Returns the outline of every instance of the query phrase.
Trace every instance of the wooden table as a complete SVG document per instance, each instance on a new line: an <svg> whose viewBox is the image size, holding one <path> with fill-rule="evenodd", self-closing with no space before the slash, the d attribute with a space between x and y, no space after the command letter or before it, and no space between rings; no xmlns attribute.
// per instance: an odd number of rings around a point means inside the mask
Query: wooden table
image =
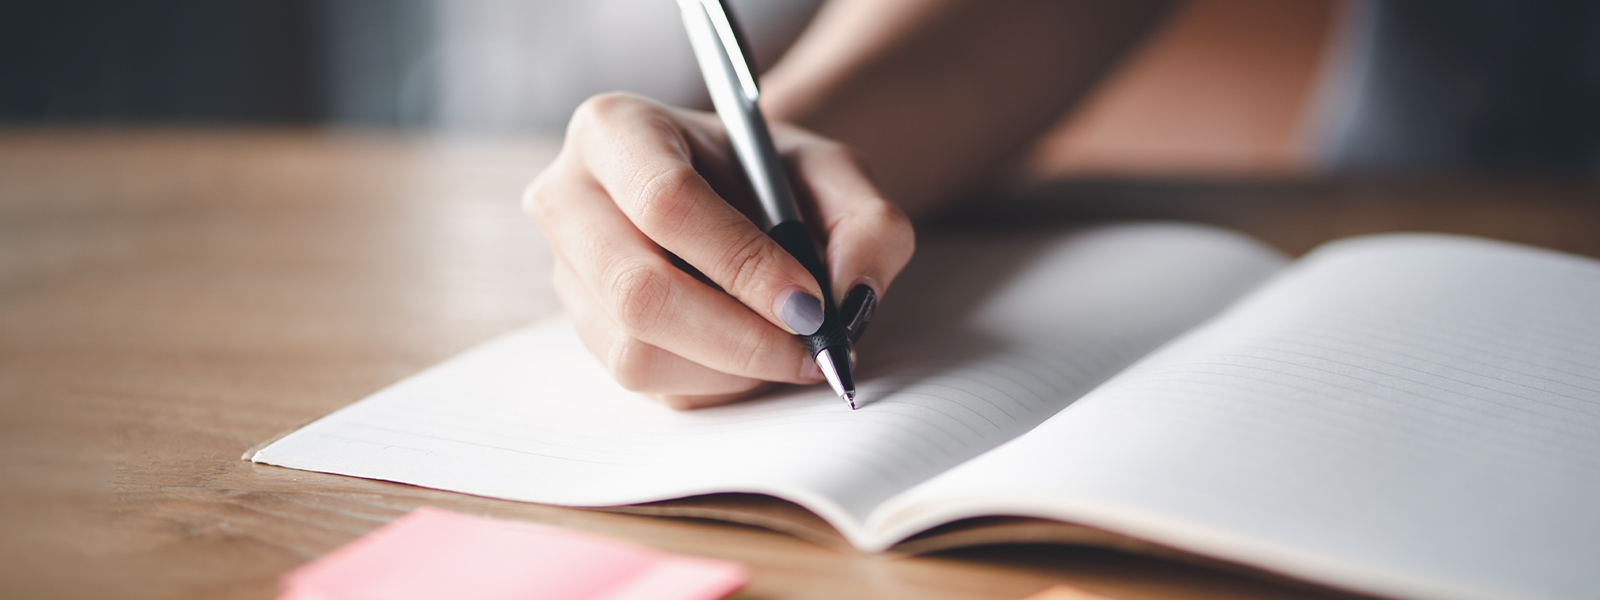
<svg viewBox="0 0 1600 600"><path fill-rule="evenodd" d="M0 598L271 598L281 574L420 505L548 523L623 538L666 550L732 558L751 566L750 599L831 598L1017 599L1061 581L1120 599L1334 597L1338 595L1215 570L1098 550L1013 546L908 558L847 554L755 528L519 504L385 483L253 465L239 458L247 448L504 331L556 310L546 274L548 254L537 231L518 213L521 187L553 156L551 140L433 140L385 133L194 129L91 130L9 129L0 135ZM1477 233L1600 256L1600 187L1584 182L1362 180L1307 182L1081 182L1039 187L987 215L990 223L1015 221L1024 209L1058 219L1153 217L1207 221L1245 230L1296 254L1325 239L1370 231L1419 228Z"/></svg>

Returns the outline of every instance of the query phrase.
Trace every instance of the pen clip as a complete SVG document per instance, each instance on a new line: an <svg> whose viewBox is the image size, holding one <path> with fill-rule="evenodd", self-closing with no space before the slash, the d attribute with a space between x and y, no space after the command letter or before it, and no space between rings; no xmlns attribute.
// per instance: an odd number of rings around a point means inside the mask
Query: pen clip
<svg viewBox="0 0 1600 600"><path fill-rule="evenodd" d="M724 53L736 74L745 97L753 104L759 98L759 92L754 75L751 70L752 60L742 44L742 36L733 22L722 0L700 0L700 4L707 15L724 49Z"/></svg>

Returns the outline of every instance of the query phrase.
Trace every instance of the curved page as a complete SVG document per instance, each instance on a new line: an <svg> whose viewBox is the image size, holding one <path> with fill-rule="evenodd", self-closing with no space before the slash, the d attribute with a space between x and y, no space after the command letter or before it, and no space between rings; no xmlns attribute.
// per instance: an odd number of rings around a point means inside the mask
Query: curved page
<svg viewBox="0 0 1600 600"><path fill-rule="evenodd" d="M1317 251L1212 322L1140 362L1033 431L886 504L879 524L885 543L964 515L1010 514L1058 518L1367 593L1408 598L1593 599L1600 593L1600 314L1600 262L1501 243L1443 236L1378 236L1341 242Z"/></svg>
<svg viewBox="0 0 1600 600"><path fill-rule="evenodd" d="M983 236L927 245L890 294L868 339L886 342L861 347L859 410L851 411L823 386L793 389L727 407L675 412L616 386L563 320L513 333L393 386L309 425L260 451L252 460L291 467L396 481L481 495L553 504L594 506L636 503L714 492L762 492L803 504L840 529L854 544L866 543L859 524L880 501L1028 430L1150 350L1212 315L1281 266L1283 258L1251 240L1224 231L1190 226L1148 225L1105 228L1053 237Z"/></svg>

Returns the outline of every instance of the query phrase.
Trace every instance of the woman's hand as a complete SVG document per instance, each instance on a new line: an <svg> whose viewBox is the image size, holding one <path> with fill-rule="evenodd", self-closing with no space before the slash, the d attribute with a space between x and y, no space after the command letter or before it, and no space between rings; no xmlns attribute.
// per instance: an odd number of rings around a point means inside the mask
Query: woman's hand
<svg viewBox="0 0 1600 600"><path fill-rule="evenodd" d="M822 293L810 274L739 210L750 205L742 173L715 115L669 108L641 97L610 93L589 99L573 116L561 154L524 192L523 208L541 226L555 252L555 289L587 346L625 388L649 394L676 408L695 408L741 399L767 382L812 383L822 378L796 333L811 333L820 323ZM882 198L849 148L795 127L773 123L774 141L785 158L808 224L823 238L834 298L844 300L843 320L858 337L876 302L910 258L915 244L911 224L899 209ZM679 266L691 267L719 290Z"/></svg>

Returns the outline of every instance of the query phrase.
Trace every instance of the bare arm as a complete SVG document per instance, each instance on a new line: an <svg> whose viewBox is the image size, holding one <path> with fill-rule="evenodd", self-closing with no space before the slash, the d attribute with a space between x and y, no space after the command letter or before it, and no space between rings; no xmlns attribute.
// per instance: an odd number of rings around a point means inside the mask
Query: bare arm
<svg viewBox="0 0 1600 600"><path fill-rule="evenodd" d="M837 0L824 7L804 36L764 77L764 109L769 118L796 123L854 148L869 163L884 194L911 214L925 214L987 180L1016 159L1032 140L1086 93L1106 71L1163 19L1173 2L1166 0L1115 1L1071 0Z"/></svg>
<svg viewBox="0 0 1600 600"><path fill-rule="evenodd" d="M858 336L874 307L912 255L915 237L903 209L924 214L994 174L1074 101L1161 17L1165 1L1097 2L1090 0L842 0L826 8L795 49L767 75L762 102L769 118L799 123L824 135L784 123L774 124L774 138L793 168L794 180L824 238L831 290L848 324ZM554 287L586 344L623 385L684 409L736 400L772 382L812 383L821 377L795 334L815 330L824 293L808 272L730 204L740 200L737 170L719 122L710 114L669 108L647 99L615 94L594 97L574 114L560 156L526 190L523 206L547 233L555 257ZM706 285L674 264L675 259L692 266L718 287ZM875 167L883 186L867 177L863 157Z"/></svg>

